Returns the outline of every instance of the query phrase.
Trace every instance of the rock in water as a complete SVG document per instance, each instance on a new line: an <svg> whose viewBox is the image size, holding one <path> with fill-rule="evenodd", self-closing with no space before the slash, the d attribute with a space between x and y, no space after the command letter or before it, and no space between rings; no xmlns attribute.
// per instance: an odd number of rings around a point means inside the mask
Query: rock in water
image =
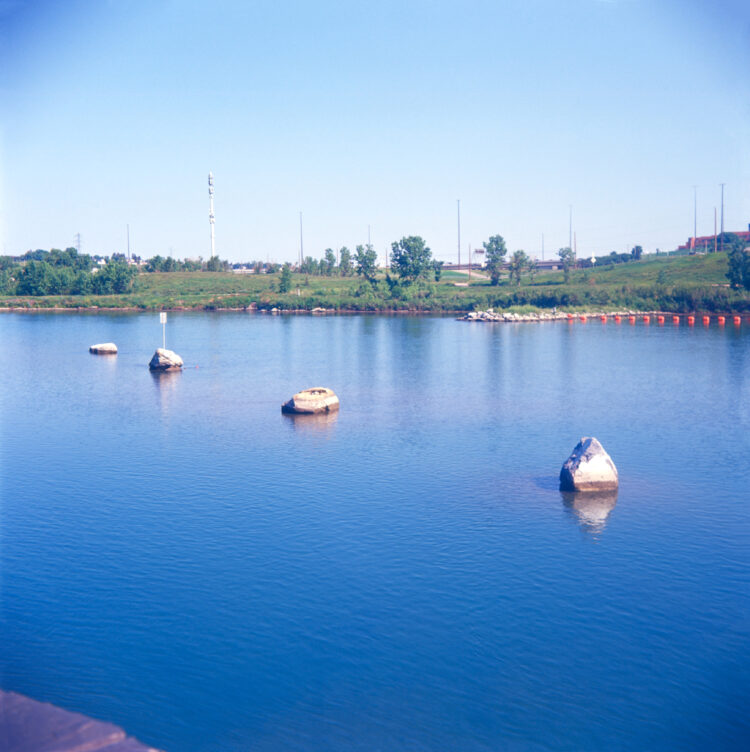
<svg viewBox="0 0 750 752"><path fill-rule="evenodd" d="M153 371L164 371L181 369L183 365L183 359L177 354L170 350L162 348L158 348L155 352L149 364L149 369Z"/></svg>
<svg viewBox="0 0 750 752"><path fill-rule="evenodd" d="M327 388L321 387L314 387L302 391L296 394L288 401L281 406L282 412L298 414L307 414L326 413L335 411L339 409L339 399L333 391Z"/></svg>
<svg viewBox="0 0 750 752"><path fill-rule="evenodd" d="M89 347L89 352L95 354L103 354L108 355L113 354L117 354L118 350L116 344L109 342L111 343L102 343L93 345Z"/></svg>
<svg viewBox="0 0 750 752"><path fill-rule="evenodd" d="M613 462L598 440L593 437L583 437L562 467L560 474L560 490L573 492L586 491L610 491L618 489L618 472Z"/></svg>

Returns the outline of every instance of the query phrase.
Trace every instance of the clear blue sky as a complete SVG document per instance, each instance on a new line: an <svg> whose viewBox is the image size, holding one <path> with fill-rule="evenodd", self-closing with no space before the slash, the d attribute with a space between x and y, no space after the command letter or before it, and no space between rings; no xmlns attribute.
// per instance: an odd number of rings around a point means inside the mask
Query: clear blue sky
<svg viewBox="0 0 750 752"><path fill-rule="evenodd" d="M698 234L711 234L722 181L726 183L725 229L745 229L750 219L750 4L736 0L511 0L488 2L262 2L166 0L0 0L0 252L16 254L29 249L70 246L80 231L84 252L124 251L129 222L132 250L142 255L209 256L207 172L215 172L217 251L222 258L292 260L299 254L298 212L303 211L305 254L321 256L325 248L366 242L368 224L378 253L403 235L422 234L437 257L452 261L456 254L456 199L461 198L463 253L499 232L510 247L539 256L543 233L547 257L568 242L568 205L572 205L579 256L621 251L639 242L648 251L673 248L693 233L693 186L698 185Z"/></svg>

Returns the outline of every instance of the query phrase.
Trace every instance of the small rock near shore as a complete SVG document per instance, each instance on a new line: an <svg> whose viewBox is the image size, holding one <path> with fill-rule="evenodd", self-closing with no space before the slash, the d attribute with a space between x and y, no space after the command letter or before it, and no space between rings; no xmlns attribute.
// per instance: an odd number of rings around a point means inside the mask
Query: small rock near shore
<svg viewBox="0 0 750 752"><path fill-rule="evenodd" d="M170 350L162 348L158 348L155 352L149 364L149 369L153 371L164 371L181 369L183 365L183 359L177 354Z"/></svg>
<svg viewBox="0 0 750 752"><path fill-rule="evenodd" d="M302 391L296 394L281 407L282 412L294 414L310 414L327 413L335 411L339 409L339 399L333 391L324 387L313 387Z"/></svg>
<svg viewBox="0 0 750 752"><path fill-rule="evenodd" d="M103 343L91 345L89 348L89 352L94 354L109 355L113 355L117 354L118 350L116 344L111 342L109 343Z"/></svg>
<svg viewBox="0 0 750 752"><path fill-rule="evenodd" d="M599 492L616 490L619 484L618 473L613 461L597 439L593 437L583 437L563 465L559 477L561 491L578 492Z"/></svg>

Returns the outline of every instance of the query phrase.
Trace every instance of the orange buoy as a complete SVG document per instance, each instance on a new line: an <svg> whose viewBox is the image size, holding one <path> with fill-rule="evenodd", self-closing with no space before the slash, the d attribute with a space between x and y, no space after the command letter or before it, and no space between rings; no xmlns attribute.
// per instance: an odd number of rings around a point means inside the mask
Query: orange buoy
<svg viewBox="0 0 750 752"><path fill-rule="evenodd" d="M621 321L621 317L620 315L616 315L614 316L614 320L616 323L620 323Z"/></svg>
<svg viewBox="0 0 750 752"><path fill-rule="evenodd" d="M581 315L580 317L580 321L583 323L585 323L587 322L587 318L586 315Z"/></svg>
<svg viewBox="0 0 750 752"><path fill-rule="evenodd" d="M702 322L704 326L708 326L710 323L710 317L708 316L703 316L702 318Z"/></svg>
<svg viewBox="0 0 750 752"><path fill-rule="evenodd" d="M720 326L724 326L725 324L725 317L723 316L718 316L718 320L717 318L718 323Z"/></svg>
<svg viewBox="0 0 750 752"><path fill-rule="evenodd" d="M665 323L665 317L662 315L658 315L657 318L657 322L661 325Z"/></svg>
<svg viewBox="0 0 750 752"><path fill-rule="evenodd" d="M607 317L606 315L602 315L601 314L600 319L602 323L606 323L607 321Z"/></svg>
<svg viewBox="0 0 750 752"><path fill-rule="evenodd" d="M687 324L691 326L695 324L695 316L694 316L691 315L687 317Z"/></svg>
<svg viewBox="0 0 750 752"><path fill-rule="evenodd" d="M679 316L675 315L673 315L672 320L674 325L679 325L680 321L680 320Z"/></svg>
<svg viewBox="0 0 750 752"><path fill-rule="evenodd" d="M636 320L636 318L634 315L630 315L629 318L629 323L631 324L635 324Z"/></svg>
<svg viewBox="0 0 750 752"><path fill-rule="evenodd" d="M739 316L734 316L733 321L735 326L739 326L741 323L741 317Z"/></svg>
<svg viewBox="0 0 750 752"><path fill-rule="evenodd" d="M650 316L648 315L644 315L643 318L644 323L646 324L650 324Z"/></svg>

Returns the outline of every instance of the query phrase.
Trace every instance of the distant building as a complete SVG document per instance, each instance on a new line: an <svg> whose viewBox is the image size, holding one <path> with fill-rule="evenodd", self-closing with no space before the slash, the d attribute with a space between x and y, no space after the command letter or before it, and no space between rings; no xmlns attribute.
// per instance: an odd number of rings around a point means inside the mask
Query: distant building
<svg viewBox="0 0 750 752"><path fill-rule="evenodd" d="M710 236L691 237L682 245L678 246L677 252L694 251L700 251L705 249L711 251L713 250L715 235L708 235ZM747 231L738 231L732 233L750 245L750 223Z"/></svg>

